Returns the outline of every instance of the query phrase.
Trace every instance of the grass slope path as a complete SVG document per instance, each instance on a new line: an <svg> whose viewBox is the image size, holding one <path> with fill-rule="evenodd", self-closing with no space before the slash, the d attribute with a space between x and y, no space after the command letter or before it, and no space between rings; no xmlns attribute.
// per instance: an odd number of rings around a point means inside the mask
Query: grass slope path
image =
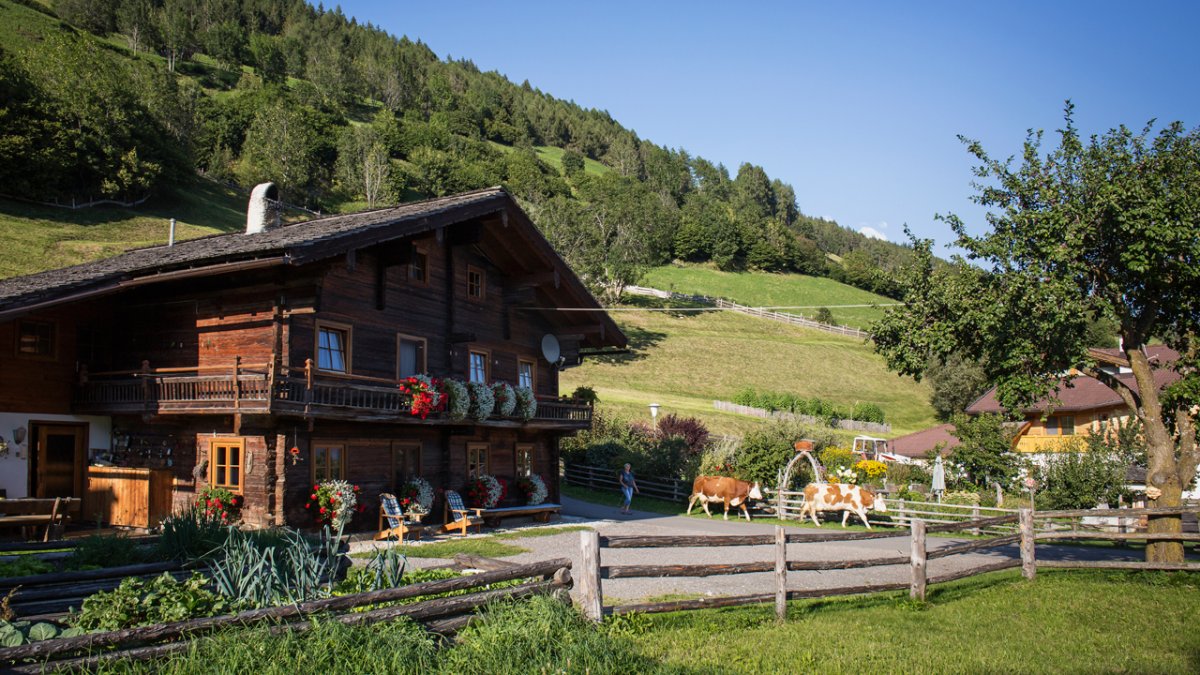
<svg viewBox="0 0 1200 675"><path fill-rule="evenodd" d="M747 387L821 398L845 406L863 400L881 405L896 435L928 427L935 422L927 385L888 371L882 359L863 341L729 312L715 313L683 313L627 311L613 314L630 340L631 354L586 360L584 365L562 372L559 388L568 392L581 385L593 386L601 397L602 409L640 419L647 416L649 402L661 403L663 412L702 417L716 433L741 434L763 424L762 420L714 411L713 400L729 400L738 390Z"/></svg>

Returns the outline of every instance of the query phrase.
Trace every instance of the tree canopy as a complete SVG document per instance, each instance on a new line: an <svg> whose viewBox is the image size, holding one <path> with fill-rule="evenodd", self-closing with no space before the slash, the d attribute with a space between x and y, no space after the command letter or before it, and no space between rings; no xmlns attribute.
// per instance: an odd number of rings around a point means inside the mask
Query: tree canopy
<svg viewBox="0 0 1200 675"><path fill-rule="evenodd" d="M1082 137L1072 119L1073 106L1068 102L1057 148L1042 154L1043 132L1029 132L1019 163L993 159L977 141L962 139L977 161L974 202L986 208L988 231L975 236L955 214L940 216L957 234L955 245L967 253L940 270L933 263L930 240L914 241L916 255L902 279L905 307L889 310L873 329L876 348L895 370L919 377L933 358L947 359L956 352L980 363L1006 409L1016 412L1047 396L1053 402L1062 373L1079 372L1098 378L1117 392L1143 426L1152 492L1160 491L1159 506L1178 506L1181 490L1193 483L1198 461L1196 423L1198 397L1196 336L1200 321L1200 133L1175 122L1154 133L1153 121L1137 133L1123 126L1089 138ZM1089 350L1089 327L1100 317L1114 321L1137 386L1099 370ZM1177 362L1152 366L1142 348L1159 338L1182 355ZM1146 549L1150 559L1180 559L1183 547L1177 542L1156 542ZM1162 391L1155 380L1155 367L1172 369L1181 380ZM1178 531L1179 518L1155 518L1150 531Z"/></svg>

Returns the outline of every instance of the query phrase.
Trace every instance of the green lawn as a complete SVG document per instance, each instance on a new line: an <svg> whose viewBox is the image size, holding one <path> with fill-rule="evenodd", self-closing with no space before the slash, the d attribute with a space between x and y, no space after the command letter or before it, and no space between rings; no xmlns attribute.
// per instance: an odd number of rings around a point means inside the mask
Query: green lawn
<svg viewBox="0 0 1200 675"><path fill-rule="evenodd" d="M646 616L628 622L634 641L643 655L661 664L665 672L813 673L929 673L1072 672L1193 673L1200 669L1200 633L1193 629L1200 616L1200 577L1159 573L1107 574L1080 572L1041 572L1033 583L1022 580L1017 572L1002 572L932 587L926 603L914 603L903 593L791 602L787 624L775 624L769 605Z"/></svg>
<svg viewBox="0 0 1200 675"><path fill-rule="evenodd" d="M118 254L128 249L166 244L169 234L169 218L177 219L176 239L181 240L244 228L246 197L233 190L209 181L198 180L186 188L156 196L137 208L101 207L76 210L42 206L9 200L0 199L0 248L7 252L0 261L0 278L37 272L89 261Z"/></svg>
<svg viewBox="0 0 1200 675"><path fill-rule="evenodd" d="M534 146L534 150L538 158L545 162L551 167L557 170L561 173L565 173L562 164L563 148L551 146ZM613 170L610 167L590 158L584 157L585 164L584 169L585 173L592 175L601 175ZM506 145L492 141L488 141L490 145L496 149L507 153L516 150L513 146Z"/></svg>
<svg viewBox="0 0 1200 675"><path fill-rule="evenodd" d="M927 385L887 371L882 359L863 341L733 313L682 313L623 311L612 314L630 340L631 355L587 359L582 366L562 371L559 388L566 393L581 385L594 386L600 398L602 411L614 412L637 419L648 419L648 403L661 403L662 412L701 417L716 433L742 434L767 422L761 419L715 412L712 400L730 400L738 390L747 387L821 398L848 407L861 400L881 405L896 436L936 424Z"/></svg>
<svg viewBox="0 0 1200 675"><path fill-rule="evenodd" d="M527 552L526 548L506 542L523 539L552 536L565 533L591 529L585 526L556 526L548 527L527 528L480 537L461 538L453 537L440 541L416 545L404 545L403 552L408 558L429 558L448 559L460 553L484 557L499 558L511 556ZM369 550L352 554L353 558L372 558L373 552Z"/></svg>
<svg viewBox="0 0 1200 675"><path fill-rule="evenodd" d="M826 278L794 274L778 274L758 272L723 272L710 265L676 264L652 269L642 278L641 285L688 294L698 294L726 298L746 305L805 308L780 311L812 317L820 306L829 306L836 323L862 329L882 315L882 310L870 307L839 308L835 305L856 305L889 304L897 301Z"/></svg>

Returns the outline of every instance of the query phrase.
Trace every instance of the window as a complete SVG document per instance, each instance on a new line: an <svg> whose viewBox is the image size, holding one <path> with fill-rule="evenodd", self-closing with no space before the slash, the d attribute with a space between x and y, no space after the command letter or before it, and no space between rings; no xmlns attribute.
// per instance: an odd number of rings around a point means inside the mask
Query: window
<svg viewBox="0 0 1200 675"><path fill-rule="evenodd" d="M469 381L486 384L489 380L488 357L487 352L473 350L469 352Z"/></svg>
<svg viewBox="0 0 1200 675"><path fill-rule="evenodd" d="M471 443L467 445L467 474L470 478L489 473L488 460L489 445L485 443Z"/></svg>
<svg viewBox="0 0 1200 675"><path fill-rule="evenodd" d="M535 363L531 361L518 360L518 386L533 389L535 388Z"/></svg>
<svg viewBox="0 0 1200 675"><path fill-rule="evenodd" d="M314 484L329 480L343 480L345 476L345 461L346 455L345 446L341 444L322 443L318 442L313 444L312 455L312 476Z"/></svg>
<svg viewBox="0 0 1200 675"><path fill-rule="evenodd" d="M516 447L516 477L527 477L531 475L532 471L532 466L533 444L518 444Z"/></svg>
<svg viewBox="0 0 1200 675"><path fill-rule="evenodd" d="M1075 416L1065 415L1064 416L1060 416L1059 421L1060 434L1066 436L1075 434Z"/></svg>
<svg viewBox="0 0 1200 675"><path fill-rule="evenodd" d="M395 479L395 485L398 487L402 486L414 477L420 476L420 459L421 443L414 441L393 442L392 451L393 472Z"/></svg>
<svg viewBox="0 0 1200 675"><path fill-rule="evenodd" d="M415 375L427 372L426 353L426 339L397 334L397 379L403 379Z"/></svg>
<svg viewBox="0 0 1200 675"><path fill-rule="evenodd" d="M482 301L485 295L485 279L484 272L478 268L472 266L468 266L467 273L467 295L468 299Z"/></svg>
<svg viewBox="0 0 1200 675"><path fill-rule="evenodd" d="M317 369L326 371L342 373L348 373L350 369L350 345L351 333L349 327L336 325L319 323L317 329Z"/></svg>
<svg viewBox="0 0 1200 675"><path fill-rule="evenodd" d="M17 354L27 356L53 357L55 349L55 325L50 322L25 320L19 322L17 348Z"/></svg>
<svg viewBox="0 0 1200 675"><path fill-rule="evenodd" d="M409 278L412 283L419 285L424 285L427 283L428 267L428 257L426 252L420 249L414 249L412 255L412 260L409 266Z"/></svg>
<svg viewBox="0 0 1200 675"><path fill-rule="evenodd" d="M1058 418L1052 417L1047 417L1044 423L1044 434L1050 436L1057 435L1059 434L1058 423Z"/></svg>
<svg viewBox="0 0 1200 675"><path fill-rule="evenodd" d="M225 488L233 492L240 493L242 489L244 439L214 439L210 446L210 486Z"/></svg>

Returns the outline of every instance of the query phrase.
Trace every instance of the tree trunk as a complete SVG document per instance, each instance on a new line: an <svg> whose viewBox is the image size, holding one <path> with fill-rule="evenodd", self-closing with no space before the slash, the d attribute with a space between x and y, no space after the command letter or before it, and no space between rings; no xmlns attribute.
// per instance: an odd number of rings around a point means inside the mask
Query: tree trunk
<svg viewBox="0 0 1200 675"><path fill-rule="evenodd" d="M1158 387L1153 376L1153 369L1144 353L1136 346L1129 346L1125 351L1138 386L1141 406L1135 411L1143 427L1143 433L1147 446L1147 486L1161 490L1161 495L1149 505L1156 507L1177 507L1182 505L1182 485L1178 472L1179 467L1176 457L1176 445L1172 434L1165 424ZM1183 562L1184 551L1181 541L1149 541L1146 548L1146 562ZM1178 533L1182 531L1182 517L1177 515L1150 517L1148 524L1148 533Z"/></svg>

